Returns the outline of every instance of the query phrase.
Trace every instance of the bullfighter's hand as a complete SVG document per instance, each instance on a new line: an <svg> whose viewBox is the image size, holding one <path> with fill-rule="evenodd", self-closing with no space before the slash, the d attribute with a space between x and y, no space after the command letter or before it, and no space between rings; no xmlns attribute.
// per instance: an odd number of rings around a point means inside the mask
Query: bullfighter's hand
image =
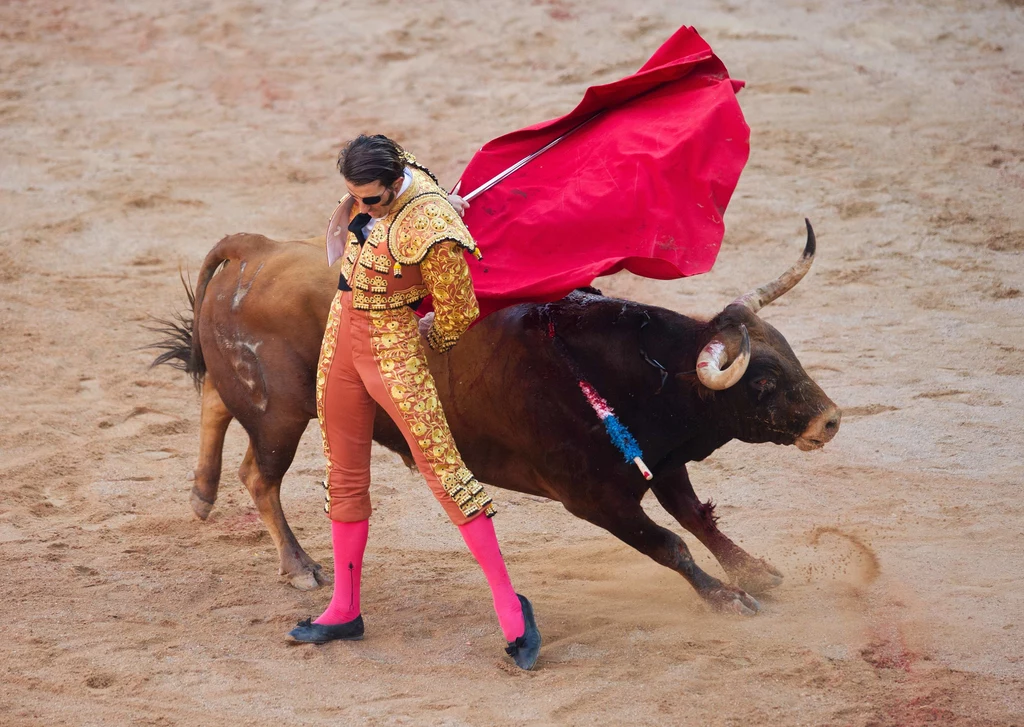
<svg viewBox="0 0 1024 727"><path fill-rule="evenodd" d="M466 210L470 207L470 203L460 196L454 193L448 195L448 200L452 206L458 213L459 215L464 217Z"/></svg>
<svg viewBox="0 0 1024 727"><path fill-rule="evenodd" d="M418 327L420 335L424 338L426 338L428 332L434 320L434 313L432 310L419 320Z"/></svg>

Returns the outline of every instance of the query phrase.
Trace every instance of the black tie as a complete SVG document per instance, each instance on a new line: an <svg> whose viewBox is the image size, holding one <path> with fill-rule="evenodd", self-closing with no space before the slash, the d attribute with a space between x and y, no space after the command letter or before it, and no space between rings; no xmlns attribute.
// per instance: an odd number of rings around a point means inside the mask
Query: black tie
<svg viewBox="0 0 1024 727"><path fill-rule="evenodd" d="M359 244L362 245L366 242L366 236L363 229L372 217L367 213L358 213L353 219L348 228L349 231L355 234Z"/></svg>

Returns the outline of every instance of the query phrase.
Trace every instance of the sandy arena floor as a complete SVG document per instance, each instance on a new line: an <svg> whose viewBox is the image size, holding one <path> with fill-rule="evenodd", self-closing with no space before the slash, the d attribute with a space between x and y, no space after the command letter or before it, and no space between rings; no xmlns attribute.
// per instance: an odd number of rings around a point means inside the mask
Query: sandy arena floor
<svg viewBox="0 0 1024 727"><path fill-rule="evenodd" d="M7 725L819 725L1024 725L1024 464L1024 324L1024 2L1011 0L709 2L570 0L329 3L172 0L133 3L8 1L0 5L0 508L0 723ZM546 641L538 672L518 673L503 657L485 582L424 486L390 451L375 451L376 513L364 575L365 642L289 648L282 637L296 620L323 608L328 591L300 592L278 580L274 548L234 471L244 450L244 433L232 425L220 501L207 523L194 519L187 501L198 436L198 400L189 380L169 368L149 370L147 319L183 307L178 266L196 270L209 247L226 232L252 231L287 240L319 234L342 187L333 162L342 141L364 130L396 136L451 185L475 149L494 136L568 111L588 86L628 75L682 24L695 25L746 88L740 98L752 131L752 155L726 218L728 233L715 271L699 278L660 283L623 276L598 281L606 292L705 316L788 267L800 254L804 216L815 222L820 255L806 281L764 313L846 415L839 436L822 452L734 443L691 470L699 494L719 501L725 532L784 571L786 579L752 620L709 613L683 580L551 503L499 490L498 532L518 587L533 598ZM311 426L283 488L286 512L309 553L331 568L329 530L321 512L319 435ZM709 553L687 535L699 563L721 575ZM659 523L671 522L652 497L647 506Z"/></svg>

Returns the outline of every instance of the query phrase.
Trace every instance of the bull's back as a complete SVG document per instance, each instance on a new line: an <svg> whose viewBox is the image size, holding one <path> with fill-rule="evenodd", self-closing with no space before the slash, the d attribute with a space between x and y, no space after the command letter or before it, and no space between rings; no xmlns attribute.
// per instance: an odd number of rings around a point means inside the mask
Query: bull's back
<svg viewBox="0 0 1024 727"><path fill-rule="evenodd" d="M209 281L196 319L196 333L201 343L209 374L229 409L245 426L247 417L260 416L274 408L298 407L307 415L311 410L313 377L330 303L337 285L337 273L328 268L322 240L280 242L258 235L240 235L226 237L214 250L224 261Z"/></svg>
<svg viewBox="0 0 1024 727"><path fill-rule="evenodd" d="M266 335L294 335L296 326L313 329L319 328L318 339L322 334L331 300L337 285L337 273L328 268L322 243L318 246L315 241L278 242L258 235L238 235L243 239L235 242L229 249L223 265L210 282L199 315L202 324L237 325L255 329Z"/></svg>

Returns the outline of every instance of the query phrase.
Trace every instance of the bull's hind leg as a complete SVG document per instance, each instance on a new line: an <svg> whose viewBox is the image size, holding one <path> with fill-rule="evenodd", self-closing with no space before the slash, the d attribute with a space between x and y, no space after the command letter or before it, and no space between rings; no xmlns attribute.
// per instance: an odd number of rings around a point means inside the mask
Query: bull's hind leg
<svg viewBox="0 0 1024 727"><path fill-rule="evenodd" d="M658 474L652 484L652 489L662 506L685 528L699 539L713 554L733 580L744 590L753 593L762 593L780 584L783 579L782 574L765 560L751 556L718 529L711 502L701 503L694 491L684 466L677 470Z"/></svg>
<svg viewBox="0 0 1024 727"><path fill-rule="evenodd" d="M275 432L273 438L267 438L258 445L250 435L250 444L239 471L239 476L249 492L277 548L280 560L279 573L287 579L291 585L301 590L311 590L332 581L322 570L322 566L311 558L299 544L284 515L280 499L280 486L284 475L292 461L306 423L300 422Z"/></svg>
<svg viewBox="0 0 1024 727"><path fill-rule="evenodd" d="M740 589L726 584L706 573L696 564L686 544L674 533L654 523L642 509L639 502L611 487L602 492L601 506L596 508L590 503L563 503L573 514L607 530L620 539L659 563L681 574L714 610L750 616L754 615L760 608L756 600ZM609 498L609 491L617 493Z"/></svg>
<svg viewBox="0 0 1024 727"><path fill-rule="evenodd" d="M233 417L227 409L216 388L209 377L203 382L200 427L200 441L198 461L194 471L194 480L190 497L190 504L196 516L203 520L207 519L216 501L221 474L223 445L227 429Z"/></svg>

